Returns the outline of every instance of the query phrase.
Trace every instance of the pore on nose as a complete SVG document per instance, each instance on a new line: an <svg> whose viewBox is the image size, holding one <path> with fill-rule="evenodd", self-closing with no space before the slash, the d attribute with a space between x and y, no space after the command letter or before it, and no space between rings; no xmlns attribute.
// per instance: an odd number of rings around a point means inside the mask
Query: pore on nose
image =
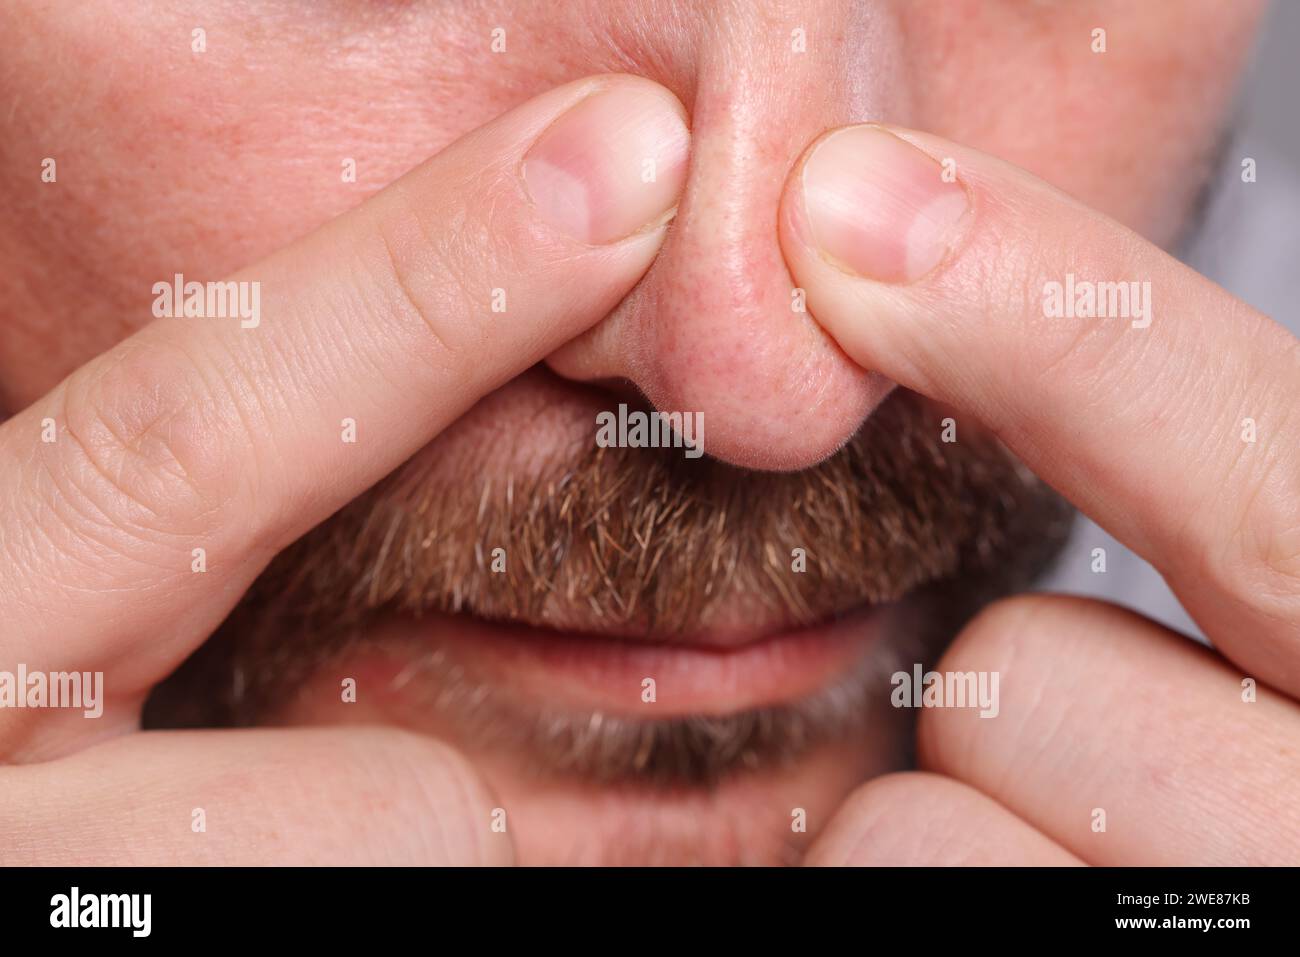
<svg viewBox="0 0 1300 957"><path fill-rule="evenodd" d="M641 283L606 320L547 359L558 374L581 382L630 381L658 411L697 413L703 418L704 453L739 466L788 471L811 466L840 448L887 393L891 383L856 366L809 316L785 266L778 241L777 214L782 189L795 159L822 127L806 122L792 130L784 105L755 105L736 97L696 100L692 118L691 162L686 185L664 247Z"/></svg>

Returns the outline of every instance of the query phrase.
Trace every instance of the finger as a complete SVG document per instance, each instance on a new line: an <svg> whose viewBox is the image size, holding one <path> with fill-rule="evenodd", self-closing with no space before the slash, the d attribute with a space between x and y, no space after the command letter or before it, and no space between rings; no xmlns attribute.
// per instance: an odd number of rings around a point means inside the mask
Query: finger
<svg viewBox="0 0 1300 957"><path fill-rule="evenodd" d="M981 792L948 778L922 772L906 772L879 777L858 788L840 809L809 852L805 863L814 866L1065 866L1081 864L1078 859Z"/></svg>
<svg viewBox="0 0 1300 957"><path fill-rule="evenodd" d="M837 131L814 146L793 175L783 201L781 235L787 261L816 318L855 361L915 390L971 413L1000 436L1029 466L1120 539L1160 568L1189 611L1229 656L1295 694L1300 690L1300 345L1288 332L1123 227L1014 167L927 135L868 126ZM1085 318L1089 292L1111 318Z"/></svg>
<svg viewBox="0 0 1300 957"><path fill-rule="evenodd" d="M937 674L998 676L997 717L981 719L979 709L924 708L918 730L920 763L926 769L956 778L981 791L1088 863L1110 865L1212 865L1293 864L1300 859L1300 815L1294 797L1300 784L1300 706L1262 684L1253 699L1242 675L1209 650L1116 606L1075 598L1033 596L997 603L972 622L937 667Z"/></svg>
<svg viewBox="0 0 1300 957"><path fill-rule="evenodd" d="M361 206L230 280L261 290L258 320L161 318L87 366L0 429L1 660L39 669L105 669L110 705L138 697L216 625L270 556L405 460L476 401L605 315L642 275L660 244L683 177L688 136L680 104L664 89L646 80L614 75L575 83L543 95L470 134ZM55 441L42 442L43 423L54 423Z"/></svg>
<svg viewBox="0 0 1300 957"><path fill-rule="evenodd" d="M158 865L450 865L511 863L514 854L507 831L492 826L501 817L493 799L464 759L447 746L425 737L383 728L156 732L125 736L56 761L0 769L0 865L81 866Z"/></svg>

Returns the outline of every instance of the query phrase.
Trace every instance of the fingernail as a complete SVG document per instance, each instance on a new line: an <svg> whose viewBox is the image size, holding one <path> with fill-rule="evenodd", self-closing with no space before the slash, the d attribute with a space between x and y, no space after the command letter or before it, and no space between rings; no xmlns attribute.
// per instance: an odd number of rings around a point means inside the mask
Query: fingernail
<svg viewBox="0 0 1300 957"><path fill-rule="evenodd" d="M875 126L856 126L837 131L818 144L804 166L802 180L805 208L812 239L824 256L845 270L874 280L893 283L910 282L926 274L938 264L955 238L955 228L968 206L966 191L959 182L945 180L944 167L919 149L891 133Z"/></svg>
<svg viewBox="0 0 1300 957"><path fill-rule="evenodd" d="M554 122L530 149L523 162L523 177L538 213L558 229L583 242L596 245L618 241L660 221L675 206L685 179L689 134L680 106L669 94L652 86L622 86L590 95Z"/></svg>

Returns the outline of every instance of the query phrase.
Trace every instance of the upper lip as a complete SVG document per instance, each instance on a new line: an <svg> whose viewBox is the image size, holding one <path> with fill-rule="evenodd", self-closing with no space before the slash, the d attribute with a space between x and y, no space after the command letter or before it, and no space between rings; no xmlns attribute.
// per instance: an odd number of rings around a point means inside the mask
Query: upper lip
<svg viewBox="0 0 1300 957"><path fill-rule="evenodd" d="M844 607L820 609L812 616L797 616L741 600L730 600L711 607L705 619L688 628L672 631L657 630L653 623L642 619L630 621L597 613L595 609L578 609L554 603L548 604L541 617L516 618L508 623L574 635L582 635L647 644L684 646L722 650L738 648L757 643L778 635L827 623L868 607L866 602L847 602Z"/></svg>

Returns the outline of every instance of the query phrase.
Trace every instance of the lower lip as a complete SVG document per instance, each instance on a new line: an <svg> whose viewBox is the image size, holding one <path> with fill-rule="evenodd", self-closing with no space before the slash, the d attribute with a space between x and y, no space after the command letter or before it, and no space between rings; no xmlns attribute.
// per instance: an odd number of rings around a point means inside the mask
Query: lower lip
<svg viewBox="0 0 1300 957"><path fill-rule="evenodd" d="M857 665L880 638L885 609L872 607L820 625L780 633L746 644L720 648L644 643L485 622L463 616L429 616L416 620L392 620L385 624L372 647L391 648L390 641L402 646L440 649L477 680L525 701L558 710L580 709L648 718L647 707L654 706L653 717L726 714L793 701L826 687ZM401 661L386 654L372 664L400 682Z"/></svg>

